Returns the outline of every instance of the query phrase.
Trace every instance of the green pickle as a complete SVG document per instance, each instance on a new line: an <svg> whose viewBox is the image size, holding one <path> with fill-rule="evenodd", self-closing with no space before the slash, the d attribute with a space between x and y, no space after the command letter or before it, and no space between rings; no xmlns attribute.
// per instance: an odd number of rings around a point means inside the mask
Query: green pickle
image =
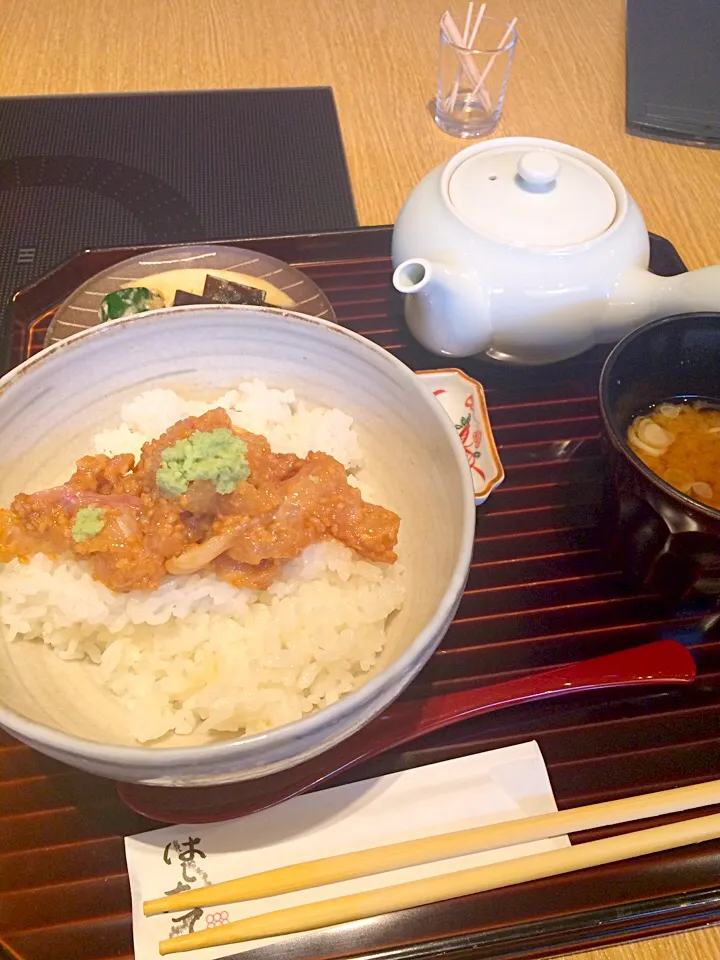
<svg viewBox="0 0 720 960"><path fill-rule="evenodd" d="M161 294L157 291L144 287L129 287L116 290L109 294L102 300L99 310L99 319L103 322L137 314L164 307L165 303Z"/></svg>

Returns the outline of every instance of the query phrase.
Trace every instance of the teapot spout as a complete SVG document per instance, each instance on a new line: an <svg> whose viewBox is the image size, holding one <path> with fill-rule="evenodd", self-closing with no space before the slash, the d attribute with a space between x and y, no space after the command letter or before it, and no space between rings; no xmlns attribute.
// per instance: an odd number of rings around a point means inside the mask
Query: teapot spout
<svg viewBox="0 0 720 960"><path fill-rule="evenodd" d="M466 276L461 269L420 258L411 258L399 264L393 273L393 283L396 289L405 296L404 312L407 324L413 336L428 350L438 355L461 357L469 356L488 350L492 341L492 330L482 289L475 278Z"/></svg>
<svg viewBox="0 0 720 960"><path fill-rule="evenodd" d="M422 258L413 258L405 261L396 268L393 275L393 284L399 293L408 294L417 293L427 286L432 277L433 271L431 263L427 260Z"/></svg>
<svg viewBox="0 0 720 960"><path fill-rule="evenodd" d="M713 266L695 270L672 277L659 277L640 267L632 267L623 273L611 294L604 317L603 339L609 342L620 338L642 324L657 319L682 313L720 311L720 266Z"/></svg>

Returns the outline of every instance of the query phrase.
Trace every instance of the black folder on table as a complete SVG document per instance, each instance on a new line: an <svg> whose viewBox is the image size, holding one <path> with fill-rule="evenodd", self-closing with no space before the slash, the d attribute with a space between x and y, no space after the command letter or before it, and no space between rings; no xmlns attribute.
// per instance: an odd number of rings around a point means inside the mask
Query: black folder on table
<svg viewBox="0 0 720 960"><path fill-rule="evenodd" d="M627 0L626 43L627 78L626 105L626 124L629 133L656 139L720 148L720 0Z"/></svg>

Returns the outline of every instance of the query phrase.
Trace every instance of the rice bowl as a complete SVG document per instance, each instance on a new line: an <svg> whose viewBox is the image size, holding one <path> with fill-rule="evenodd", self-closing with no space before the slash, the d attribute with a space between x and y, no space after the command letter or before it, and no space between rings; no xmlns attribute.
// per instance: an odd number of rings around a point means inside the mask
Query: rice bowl
<svg viewBox="0 0 720 960"><path fill-rule="evenodd" d="M336 592L362 597L367 622L357 646L351 637L338 661L328 656L323 689L306 672L309 659L318 664L318 646L299 652L299 661L274 667L277 702L231 718L217 688L210 703L194 704L192 717L176 707L161 750L138 746L116 692L140 674L123 672L126 643L99 645L90 660L74 628L58 627L58 652L84 659L62 659L45 643L24 639L48 619L41 610L15 641L0 643L0 724L14 735L58 759L115 779L170 785L195 785L253 778L302 762L350 735L391 702L418 672L446 631L462 595L471 556L475 511L471 478L451 421L410 370L371 342L325 322L266 308L191 307L163 311L84 332L49 349L0 381L0 441L6 459L0 479L0 504L7 504L17 491L48 486L96 440L127 445L133 428L119 413L148 390L172 390L182 398L216 398L241 384L260 380L275 391L294 390L293 412L317 434L311 410L333 411L333 436L339 432L338 419L350 417L358 437L354 452L340 454L372 497L401 514L400 562L389 577L364 561L346 566L342 550L314 550L289 572L290 593L284 573L273 594L233 612L234 617L259 616L268 602L293 606L296 591L324 591L331 579ZM152 737L167 718L153 726L141 714L134 733ZM196 637L184 638L193 652L216 642ZM176 694L167 669L163 677L165 704ZM378 583L388 594L374 611L367 608L368 597L379 600ZM273 444L281 442L282 424L268 425ZM30 576L49 578L59 575L46 565ZM233 642L233 648L247 658L249 647ZM209 586L195 581L191 588L207 594ZM154 677L162 666L143 664ZM99 685L96 675L104 669L108 680ZM166 608L180 601L159 597ZM209 618L208 609L188 613ZM221 604L241 604L226 595ZM42 639L53 637L53 624Z"/></svg>
<svg viewBox="0 0 720 960"><path fill-rule="evenodd" d="M375 663L385 644L385 620L403 604L402 567L364 561L343 544L332 540L307 546L299 558L287 562L280 578L263 591L237 588L206 572L167 578L157 590L117 593L93 578L80 561L65 557L51 559L43 553L0 565L0 634L6 642L45 642L62 660L88 660L96 665L95 679L123 702L130 734L140 742L156 741L170 733L256 733L299 719L350 692ZM142 446L181 418L200 415L216 407L226 409L235 425L267 437L276 452L305 456L313 448L330 453L342 463L354 484L361 487L362 452L352 419L339 410L315 407L297 399L293 391L272 389L259 379L207 401L184 398L168 388L147 391L121 406L119 423L93 436L94 451L111 457L129 452L139 458Z"/></svg>

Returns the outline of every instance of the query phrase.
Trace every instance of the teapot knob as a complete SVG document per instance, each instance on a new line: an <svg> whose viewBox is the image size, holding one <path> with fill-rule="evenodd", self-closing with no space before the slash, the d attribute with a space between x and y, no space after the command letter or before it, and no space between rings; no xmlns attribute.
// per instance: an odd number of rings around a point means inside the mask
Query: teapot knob
<svg viewBox="0 0 720 960"><path fill-rule="evenodd" d="M560 163L552 152L539 150L526 153L521 156L518 162L517 171L519 178L528 185L540 187L550 187L556 180L560 170Z"/></svg>

